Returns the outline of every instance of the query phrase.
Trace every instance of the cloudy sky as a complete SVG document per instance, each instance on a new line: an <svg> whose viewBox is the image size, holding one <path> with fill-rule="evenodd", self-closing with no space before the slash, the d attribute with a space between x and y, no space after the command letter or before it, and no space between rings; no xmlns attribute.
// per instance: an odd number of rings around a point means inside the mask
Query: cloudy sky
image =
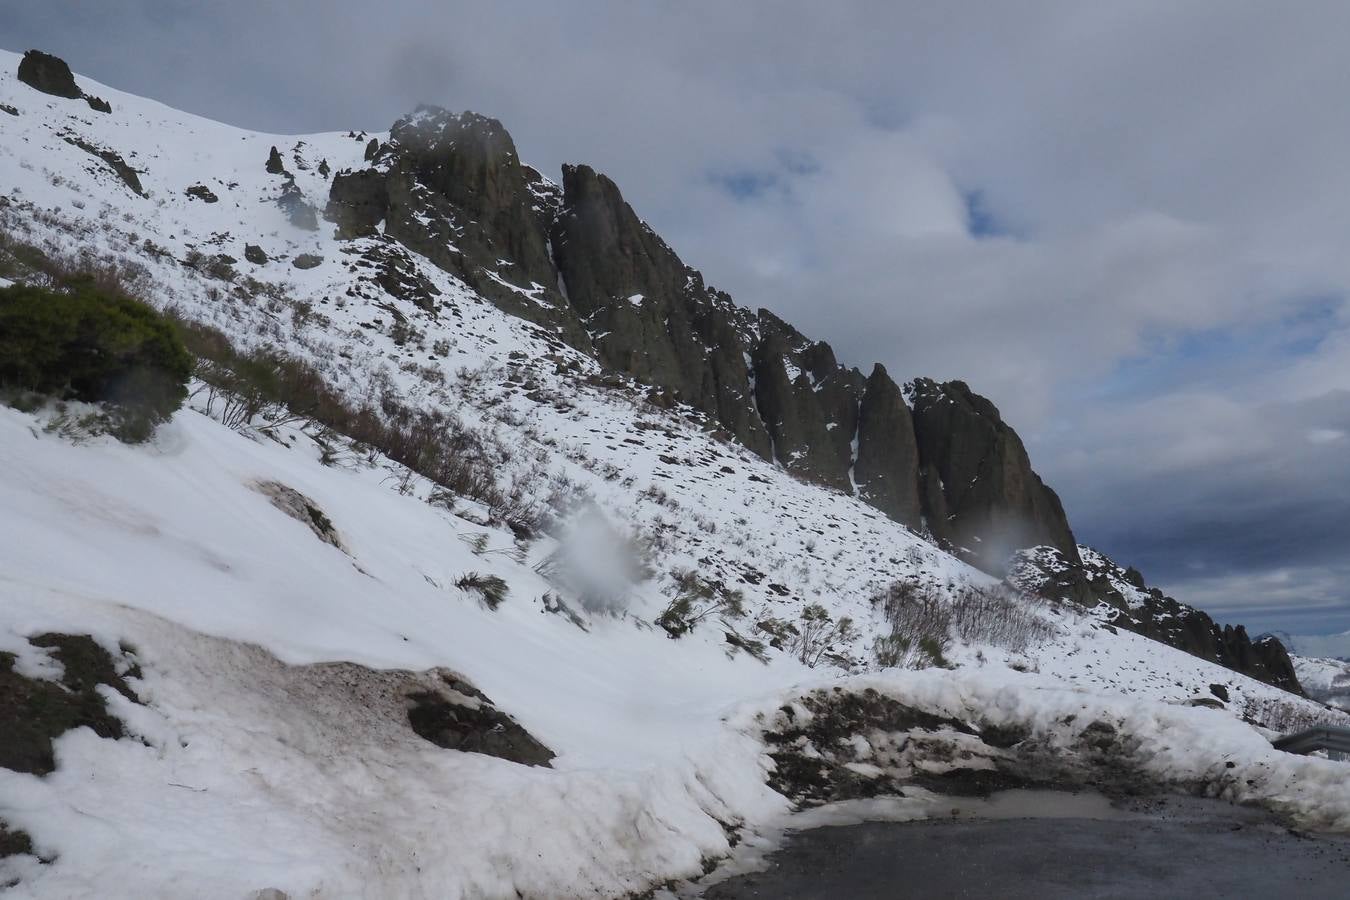
<svg viewBox="0 0 1350 900"><path fill-rule="evenodd" d="M1141 568L1149 580L1229 621L1306 633L1350 630L1350 64L1350 4L1339 2L928 2L391 2L84 2L0 0L4 47L54 51L91 78L234 124L271 131L382 130L419 101L480 111L503 120L527 161L550 173L565 161L586 161L615 178L634 207L694 265L745 305L770 307L860 366L880 359L893 373L963 379L996 402L1027 442L1037 469L1062 495L1079 538Z"/></svg>

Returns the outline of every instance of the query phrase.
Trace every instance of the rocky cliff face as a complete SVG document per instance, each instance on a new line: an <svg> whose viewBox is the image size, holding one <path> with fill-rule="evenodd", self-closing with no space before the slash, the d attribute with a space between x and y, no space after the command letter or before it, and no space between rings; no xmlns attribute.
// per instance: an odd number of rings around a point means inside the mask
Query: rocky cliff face
<svg viewBox="0 0 1350 900"><path fill-rule="evenodd" d="M942 384L919 378L909 387L918 446L923 509L930 530L986 569L1000 566L1014 549L1044 544L1057 548L1070 562L1078 563L1078 550L1058 496L1034 472L1019 436L1003 421L994 405L959 381Z"/></svg>
<svg viewBox="0 0 1350 900"><path fill-rule="evenodd" d="M568 166L563 169L562 205L551 228L553 254L567 299L591 337L596 356L608 367L672 393L672 398L702 410L753 451L770 458L770 441L754 406L745 359L752 339L748 313L735 306L728 296L705 285L701 274L685 265L668 245L638 218L611 180L585 166Z"/></svg>
<svg viewBox="0 0 1350 900"><path fill-rule="evenodd" d="M1051 599L1074 603L1087 609L1104 608L1107 622L1295 693L1303 694L1294 666L1284 645L1271 635L1252 640L1242 626L1219 626L1209 615L1147 586L1141 574L1133 568L1122 568L1102 553L1083 547L1073 560L1056 548L1044 546L1017 553L1008 578L1018 588Z"/></svg>
<svg viewBox="0 0 1350 900"><path fill-rule="evenodd" d="M593 355L607 367L657 389L665 400L690 405L743 445L805 479L852 494L917 530L926 523L934 535L978 565L998 571L1012 548L1048 542L1075 559L1074 541L1059 501L1032 471L1022 444L991 404L959 384L915 383L913 415L899 386L879 364L869 374L840 365L828 343L812 341L768 311L752 314L709 285L636 215L612 180L584 165L565 166L560 188L520 162L512 140L499 121L424 107L395 123L388 141L367 146L368 168L334 174L326 215L342 238L373 237L406 246L459 277L505 310L547 328L560 339Z"/></svg>
<svg viewBox="0 0 1350 900"><path fill-rule="evenodd" d="M335 173L325 214L342 237L381 236L396 241L457 276L506 311L546 327L569 344L589 349L589 341L562 294L549 251L549 227L556 197L536 171L520 163L512 139L498 121L471 113L456 114L426 106L394 123L388 143L375 142L367 151L368 169Z"/></svg>

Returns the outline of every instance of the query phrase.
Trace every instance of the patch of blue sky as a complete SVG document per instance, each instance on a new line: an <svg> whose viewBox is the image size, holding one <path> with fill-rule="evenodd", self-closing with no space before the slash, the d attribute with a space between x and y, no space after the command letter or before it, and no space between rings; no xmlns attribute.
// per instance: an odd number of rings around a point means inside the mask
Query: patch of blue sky
<svg viewBox="0 0 1350 900"><path fill-rule="evenodd" d="M761 171L741 170L727 173L711 173L707 176L711 182L727 194L736 199L746 201L759 199L771 191L779 189L780 179L776 173Z"/></svg>
<svg viewBox="0 0 1350 900"><path fill-rule="evenodd" d="M780 149L774 153L774 162L761 168L749 167L709 171L706 176L709 182L737 201L752 202L772 197L783 199L790 197L793 180L809 177L821 171L821 166L818 160L803 151Z"/></svg>
<svg viewBox="0 0 1350 900"><path fill-rule="evenodd" d="M1178 387L1222 384L1251 371L1272 369L1315 352L1333 326L1344 297L1312 296L1297 302L1291 311L1276 319L1148 337L1143 352L1120 362L1110 374L1086 390L1094 400L1117 400L1157 393Z"/></svg>
<svg viewBox="0 0 1350 900"><path fill-rule="evenodd" d="M985 193L978 189L963 192L966 211L967 225L970 235L978 239L1011 235L1011 231L994 213L987 200Z"/></svg>

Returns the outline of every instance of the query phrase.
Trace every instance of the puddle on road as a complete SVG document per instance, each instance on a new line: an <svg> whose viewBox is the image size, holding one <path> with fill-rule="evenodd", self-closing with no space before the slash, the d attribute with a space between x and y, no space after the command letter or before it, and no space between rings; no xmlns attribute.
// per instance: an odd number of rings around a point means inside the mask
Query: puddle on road
<svg viewBox="0 0 1350 900"><path fill-rule="evenodd" d="M1006 820L1024 818L1061 819L1069 818L1099 820L1128 818L1140 814L1113 806L1110 798L1094 791L1065 791L1020 789L997 792L985 798L944 795L907 785L906 796L837 802L791 814L772 827L755 834L746 834L730 858L722 862L716 870L696 884L681 885L672 892L657 891L655 898L697 898L714 885L726 880L766 869L769 864L768 857L783 847L789 835L812 829L885 822Z"/></svg>
<svg viewBox="0 0 1350 900"><path fill-rule="evenodd" d="M1049 790L1009 790L992 794L988 799L973 798L935 797L930 818L940 818L945 814L955 818L1007 819L1023 818L1061 818L1112 819L1129 817L1132 813L1114 806L1108 797L1093 791L1070 792Z"/></svg>

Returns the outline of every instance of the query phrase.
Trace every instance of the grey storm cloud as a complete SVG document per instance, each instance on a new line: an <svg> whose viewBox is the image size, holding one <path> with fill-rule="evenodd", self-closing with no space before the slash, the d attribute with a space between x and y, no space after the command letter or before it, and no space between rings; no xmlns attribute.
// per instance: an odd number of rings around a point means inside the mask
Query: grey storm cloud
<svg viewBox="0 0 1350 900"><path fill-rule="evenodd" d="M236 125L282 132L384 128L419 101L500 117L528 161L549 173L566 161L586 161L615 178L632 204L687 260L745 305L770 307L860 366L881 360L893 373L963 379L995 401L1026 439L1039 472L1060 491L1081 539L1141 568L1165 587L1220 614L1300 631L1350 627L1350 541L1346 397L1350 387L1350 177L1350 104L1344 103L1350 6L1340 3L1127 2L652 2L355 3L2 2L6 46L56 51L89 77Z"/></svg>

